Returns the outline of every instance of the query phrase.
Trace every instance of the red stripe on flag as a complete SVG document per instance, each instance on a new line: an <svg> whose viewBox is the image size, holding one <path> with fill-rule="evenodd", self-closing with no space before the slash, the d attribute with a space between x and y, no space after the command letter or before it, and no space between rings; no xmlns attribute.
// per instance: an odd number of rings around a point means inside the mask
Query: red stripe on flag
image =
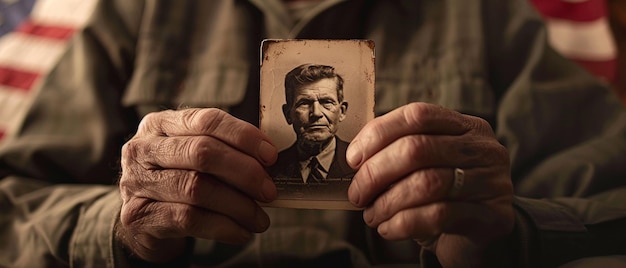
<svg viewBox="0 0 626 268"><path fill-rule="evenodd" d="M5 67L0 66L0 85L3 85L28 91L33 85L40 75L37 73L14 69L13 68Z"/></svg>
<svg viewBox="0 0 626 268"><path fill-rule="evenodd" d="M562 0L530 0L541 14L546 17L582 22L593 21L607 16L607 11L605 3L603 0L591 0L580 2L566 2Z"/></svg>
<svg viewBox="0 0 626 268"><path fill-rule="evenodd" d="M616 72L617 60L597 61L586 60L574 59L570 59L586 69L591 73L598 77L603 78L610 82L613 82L616 76Z"/></svg>
<svg viewBox="0 0 626 268"><path fill-rule="evenodd" d="M38 24L29 20L26 20L14 31L18 32L36 36L48 38L61 40L65 40L71 37L75 30L75 29L67 27L59 26L48 25Z"/></svg>

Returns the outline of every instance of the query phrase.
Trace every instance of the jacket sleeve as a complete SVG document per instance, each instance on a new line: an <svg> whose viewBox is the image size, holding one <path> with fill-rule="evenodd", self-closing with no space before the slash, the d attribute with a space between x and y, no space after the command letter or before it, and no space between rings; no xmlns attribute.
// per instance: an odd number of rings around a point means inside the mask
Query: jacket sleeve
<svg viewBox="0 0 626 268"><path fill-rule="evenodd" d="M114 256L112 230L119 213L120 198L114 186L57 185L53 186L43 181L20 177L5 177L0 182L0 198L3 208L0 212L0 223L3 227L0 231L1 242L0 265L6 267L62 267L66 266L81 267L113 267Z"/></svg>
<svg viewBox="0 0 626 268"><path fill-rule="evenodd" d="M515 246L518 250L520 267L554 267L579 258L616 254L626 254L626 119L626 111L607 85L559 55L547 45L546 31L540 18L525 1L485 1L484 23L491 83L498 97L499 105L496 123L496 133L500 141L509 149L511 156L511 174L518 197L514 202L517 213Z"/></svg>
<svg viewBox="0 0 626 268"><path fill-rule="evenodd" d="M3 60L9 58L11 62L24 62L18 57L31 57L30 64L40 74L32 87L18 93L27 101L22 101L15 114L4 118L12 123L0 143L0 267L58 267L69 266L92 267L113 267L116 251L113 242L112 230L120 209L120 196L115 185L119 171L119 148L136 124L127 118L137 117L121 105L120 99L132 70L134 40L141 17L142 1L103 1L91 0L81 1L37 0L29 21L31 31L10 33L2 38L1 45L18 40L24 40L14 45L33 54L11 54L10 50L1 50ZM27 50L36 45L43 45L40 51L54 51L56 57L44 62L45 55ZM52 35L61 31L70 34L64 36ZM52 33L45 34L42 30L53 29Z"/></svg>

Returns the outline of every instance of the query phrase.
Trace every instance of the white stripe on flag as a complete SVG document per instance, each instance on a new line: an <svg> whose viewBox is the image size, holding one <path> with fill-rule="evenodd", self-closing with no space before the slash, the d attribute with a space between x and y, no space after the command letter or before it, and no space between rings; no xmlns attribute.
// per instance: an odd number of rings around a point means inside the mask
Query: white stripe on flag
<svg viewBox="0 0 626 268"><path fill-rule="evenodd" d="M69 26L75 28L80 28L86 24L90 18L98 1L96 0L38 0L36 3L30 16L33 21L42 24L47 24Z"/></svg>
<svg viewBox="0 0 626 268"><path fill-rule="evenodd" d="M66 49L66 41L50 39L19 33L9 33L0 39L0 66L9 66L15 68L36 71L43 73L47 73L57 62Z"/></svg>
<svg viewBox="0 0 626 268"><path fill-rule="evenodd" d="M566 20L552 19L547 19L548 33L550 42L555 49L567 57L584 60L600 61L613 60L616 56L616 48L612 38L611 32L606 18L602 18L591 22L575 22Z"/></svg>

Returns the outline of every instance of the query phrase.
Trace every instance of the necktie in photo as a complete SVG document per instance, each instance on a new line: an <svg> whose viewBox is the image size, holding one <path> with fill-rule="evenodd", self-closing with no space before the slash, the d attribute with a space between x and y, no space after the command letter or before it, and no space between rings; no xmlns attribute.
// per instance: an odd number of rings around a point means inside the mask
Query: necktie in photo
<svg viewBox="0 0 626 268"><path fill-rule="evenodd" d="M313 157L310 162L309 165L310 171L309 175L307 179L307 183L320 183L324 181L324 177L321 172L323 169L316 157Z"/></svg>

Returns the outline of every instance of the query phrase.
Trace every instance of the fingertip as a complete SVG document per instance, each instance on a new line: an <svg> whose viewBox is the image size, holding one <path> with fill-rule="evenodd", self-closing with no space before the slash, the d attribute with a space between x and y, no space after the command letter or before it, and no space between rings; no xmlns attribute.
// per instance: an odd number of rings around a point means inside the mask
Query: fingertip
<svg viewBox="0 0 626 268"><path fill-rule="evenodd" d="M359 204L360 198L360 194L358 190L358 183L353 179L348 189L348 199L355 207L359 208L363 207Z"/></svg>
<svg viewBox="0 0 626 268"><path fill-rule="evenodd" d="M243 244L251 240L253 236L253 233L246 230L242 228L240 228L239 232L239 236L238 238L233 240L232 243L235 244Z"/></svg>
<svg viewBox="0 0 626 268"><path fill-rule="evenodd" d="M216 237L207 239L213 239L219 242L232 245L241 245L246 243L250 241L253 237L253 233L242 227L238 226L237 225L236 230L233 230L228 228L221 231Z"/></svg>
<svg viewBox="0 0 626 268"><path fill-rule="evenodd" d="M371 227L375 227L374 220L374 216L369 209L365 209L363 212L363 219L366 224L367 225Z"/></svg>
<svg viewBox="0 0 626 268"><path fill-rule="evenodd" d="M383 238L387 238L389 233L389 223L385 222L383 223L382 223L378 226L377 231Z"/></svg>
<svg viewBox="0 0 626 268"><path fill-rule="evenodd" d="M257 230L256 228L255 232L260 233L266 231L269 227L271 222L269 217L262 208L259 207L256 213L257 213L256 218L257 226Z"/></svg>
<svg viewBox="0 0 626 268"><path fill-rule="evenodd" d="M267 141L263 140L262 139L258 147L258 154L260 159L263 163L264 165L269 166L273 164L277 160L278 154L277 149L272 144Z"/></svg>
<svg viewBox="0 0 626 268"><path fill-rule="evenodd" d="M359 140L353 140L355 141L351 142L347 149L346 154L346 159L348 163L352 168L357 169L361 164L363 158L361 150L361 146Z"/></svg>
<svg viewBox="0 0 626 268"><path fill-rule="evenodd" d="M269 202L274 201L277 197L277 190L275 185L271 178L268 178L263 180L261 188L261 193L263 200L260 200L264 202Z"/></svg>

